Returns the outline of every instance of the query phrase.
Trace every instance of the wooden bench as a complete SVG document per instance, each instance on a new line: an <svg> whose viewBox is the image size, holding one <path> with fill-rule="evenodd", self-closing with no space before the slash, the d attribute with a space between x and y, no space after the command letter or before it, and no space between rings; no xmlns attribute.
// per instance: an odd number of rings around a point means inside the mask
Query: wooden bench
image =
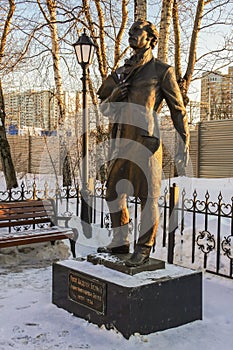
<svg viewBox="0 0 233 350"><path fill-rule="evenodd" d="M49 241L53 244L58 240L69 239L73 256L75 258L75 233L72 229L68 227L68 223L69 217L56 216L55 211L54 200L30 200L15 202L0 202L0 248L16 246ZM64 221L63 227L56 226L60 220Z"/></svg>

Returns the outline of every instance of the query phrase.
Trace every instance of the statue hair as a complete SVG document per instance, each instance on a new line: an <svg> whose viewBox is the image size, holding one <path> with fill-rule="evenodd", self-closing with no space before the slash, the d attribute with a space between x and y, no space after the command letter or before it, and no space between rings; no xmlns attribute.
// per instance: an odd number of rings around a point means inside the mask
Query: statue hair
<svg viewBox="0 0 233 350"><path fill-rule="evenodd" d="M141 19L140 19L135 22L135 23L142 24L144 24L143 25L148 33L151 38L152 36L151 44L152 50L155 47L158 41L159 35L159 33L155 25L149 21Z"/></svg>

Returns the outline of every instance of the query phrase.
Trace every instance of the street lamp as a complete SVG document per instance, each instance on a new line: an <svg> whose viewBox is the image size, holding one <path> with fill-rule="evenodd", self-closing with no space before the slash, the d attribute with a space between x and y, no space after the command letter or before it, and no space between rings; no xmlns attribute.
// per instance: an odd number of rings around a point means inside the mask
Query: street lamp
<svg viewBox="0 0 233 350"><path fill-rule="evenodd" d="M84 31L75 44L73 45L75 50L76 55L78 62L81 66L83 71L83 75L81 79L83 88L82 90L83 102L82 125L83 128L82 133L82 173L81 208L81 217L83 228L84 233L87 238L90 238L92 234L90 225L91 221L90 195L88 181L88 129L87 100L87 69L92 62L95 50L95 45L90 37L86 33L85 28Z"/></svg>

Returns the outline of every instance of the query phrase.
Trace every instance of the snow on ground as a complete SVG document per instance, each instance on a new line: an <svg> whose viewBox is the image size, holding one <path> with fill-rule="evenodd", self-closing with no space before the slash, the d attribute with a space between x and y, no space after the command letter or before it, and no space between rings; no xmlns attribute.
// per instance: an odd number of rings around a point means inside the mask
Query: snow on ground
<svg viewBox="0 0 233 350"><path fill-rule="evenodd" d="M116 330L107 330L103 327L99 327L75 316L52 304L51 300L52 294L52 262L58 260L72 259L68 247L68 241L56 243L53 248L49 243L17 248L1 249L0 254L0 350L14 349L19 350L49 350L60 349L64 350L75 349L112 350L120 349L125 350L155 349L160 350L203 350L207 348L211 350L218 350L222 348L229 350L233 350L233 280L205 273L203 279L203 320L196 321L183 326L147 335L133 334L128 341ZM226 201L232 196L232 189L233 179L208 181L194 181L186 186L190 192L195 188L203 194L212 187L214 199L221 189ZM97 238L89 244L83 239L77 247L77 255L83 255L93 252L104 236ZM184 179L180 182L184 184Z"/></svg>
<svg viewBox="0 0 233 350"><path fill-rule="evenodd" d="M204 314L203 320L193 322L183 326L147 335L134 334L128 341L115 330L107 330L76 317L51 303L51 282L52 278L51 263L43 266L38 262L33 261L33 267L24 264L12 267L1 266L0 285L0 350L15 349L19 350L24 349L38 350L61 349L66 350L73 349L116 350L120 348L125 350L130 349L138 350L145 349L167 350L172 348L174 350L203 350L207 348L213 350L224 347L224 350L231 350L233 346L233 305L232 301L233 289L233 284L230 280L207 274L204 277Z"/></svg>

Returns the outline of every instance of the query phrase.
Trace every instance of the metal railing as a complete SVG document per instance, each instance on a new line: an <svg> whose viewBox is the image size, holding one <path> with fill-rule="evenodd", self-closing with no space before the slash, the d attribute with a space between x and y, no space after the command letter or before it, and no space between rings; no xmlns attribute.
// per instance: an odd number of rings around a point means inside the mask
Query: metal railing
<svg viewBox="0 0 233 350"><path fill-rule="evenodd" d="M233 196L230 203L224 203L222 194L220 192L216 201L210 201L210 196L208 190L202 199L198 199L196 189L192 194L191 198L187 198L185 190L182 190L179 196L179 188L174 184L170 188L165 187L163 193L159 199L160 217L160 231L158 234L160 240L156 238L156 251L165 250L167 255L163 258L169 263L174 263L193 268L202 268L210 272L226 277L233 278ZM80 215L81 204L79 187L62 187L57 184L52 190L46 182L40 189L34 180L28 187L23 181L17 189L6 191L0 191L0 202L5 201L21 201L33 199L40 199L53 198L55 201L57 214L65 216ZM98 182L95 187L95 193L91 194L92 204L92 222L102 228L107 228L111 233L111 226L110 217L105 199L105 186ZM130 209L130 230L133 235L136 242L140 229L140 201L136 198L128 198L128 202Z"/></svg>

